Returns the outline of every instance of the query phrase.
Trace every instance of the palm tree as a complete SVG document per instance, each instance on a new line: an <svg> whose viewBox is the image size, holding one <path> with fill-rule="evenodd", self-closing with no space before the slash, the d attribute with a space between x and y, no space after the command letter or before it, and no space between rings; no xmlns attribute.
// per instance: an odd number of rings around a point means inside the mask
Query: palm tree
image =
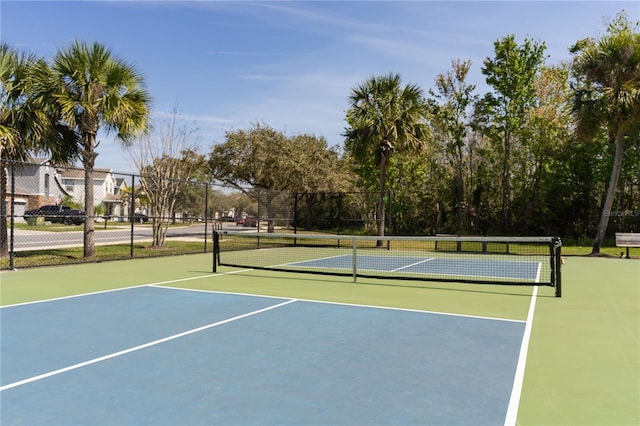
<svg viewBox="0 0 640 426"><path fill-rule="evenodd" d="M150 98L143 84L143 79L133 66L112 55L110 51L99 43L89 44L75 41L70 47L58 51L51 66L52 78L47 98L52 99L59 106L61 113L60 119L81 134L78 147L85 173L85 210L87 217L84 227L84 257L91 257L95 255L93 170L98 153L95 150L99 142L95 139L101 127L108 132L117 132L117 138L125 144L131 142L133 137L147 130Z"/></svg>
<svg viewBox="0 0 640 426"><path fill-rule="evenodd" d="M8 246L6 212L7 169L15 162L26 161L33 153L48 152L53 162L68 162L74 160L77 154L75 133L56 119L59 115L51 103L42 103L37 93L39 77L42 73L47 73L49 69L45 61L33 55L18 52L6 43L0 43L0 140L0 218L0 257L8 256Z"/></svg>
<svg viewBox="0 0 640 426"><path fill-rule="evenodd" d="M20 142L20 127L16 121L19 114L18 103L19 94L18 83L25 67L23 65L28 58L21 58L17 52L5 43L0 43L0 50L0 139L0 257L6 257L8 253L7 215L6 206L7 175L6 173L10 158L18 158L23 155L19 152Z"/></svg>
<svg viewBox="0 0 640 426"><path fill-rule="evenodd" d="M0 158L5 161L13 160L17 161L27 159L31 150L36 147L38 139L43 136L43 123L39 120L41 111L33 107L32 96L27 83L31 72L40 60L32 55L20 53L6 43L1 43L0 48L0 83L2 84L0 94L0 137L2 137L2 144L0 144Z"/></svg>
<svg viewBox="0 0 640 426"><path fill-rule="evenodd" d="M608 27L608 31L600 40L586 39L576 44L571 51L576 54L574 66L577 75L583 79L581 88L575 90L573 110L577 119L577 132L579 137L589 139L595 136L602 128L606 128L609 138L615 142L614 162L593 248L591 254L598 254L605 235L622 165L625 139L640 123L640 33L638 29L640 23L635 23L636 31L631 27L624 14L620 14Z"/></svg>
<svg viewBox="0 0 640 426"><path fill-rule="evenodd" d="M419 151L423 148L430 131L426 123L427 108L422 89L416 85L410 84L402 86L400 74L388 74L372 77L362 84L353 89L349 97L350 106L346 119L349 126L344 133L346 150L359 162L365 164L374 159L379 171L379 190L377 214L377 236L384 236L386 187L388 162L395 152L408 150ZM382 245L382 240L378 240L378 245Z"/></svg>

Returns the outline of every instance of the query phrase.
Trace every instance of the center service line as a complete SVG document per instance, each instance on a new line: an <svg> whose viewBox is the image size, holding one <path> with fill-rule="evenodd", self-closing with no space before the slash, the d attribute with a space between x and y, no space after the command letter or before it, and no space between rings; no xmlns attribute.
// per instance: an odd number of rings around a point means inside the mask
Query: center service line
<svg viewBox="0 0 640 426"><path fill-rule="evenodd" d="M26 379L5 385L0 387L0 392L53 376L77 369L100 362L153 346L173 340L211 328L258 314L274 309L278 308L297 301L297 299L292 299L278 304L230 318L187 331L150 342L114 353L56 370Z"/></svg>
<svg viewBox="0 0 640 426"><path fill-rule="evenodd" d="M435 260L435 258L427 258L401 267L394 269L390 272L395 272L399 271L418 265Z"/></svg>

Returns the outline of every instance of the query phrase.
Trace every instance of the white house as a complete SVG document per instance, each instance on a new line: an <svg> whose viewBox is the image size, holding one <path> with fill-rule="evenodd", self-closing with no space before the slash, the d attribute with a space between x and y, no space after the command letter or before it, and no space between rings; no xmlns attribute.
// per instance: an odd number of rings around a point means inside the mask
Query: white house
<svg viewBox="0 0 640 426"><path fill-rule="evenodd" d="M8 197L12 192L12 178L11 174L13 169L15 186L14 193L15 207L15 216L21 217L25 210L34 209L46 204L59 204L65 197L69 197L75 202L84 205L84 170L53 165L48 159L38 158L32 158L29 162L16 164L12 169L7 170L7 191ZM128 209L123 204L123 195L126 188L126 181L122 179L116 179L111 169L93 169L94 205L97 206L104 203L106 210L105 214L115 217L127 217Z"/></svg>
<svg viewBox="0 0 640 426"><path fill-rule="evenodd" d="M122 216L121 207L122 202L120 194L122 188L119 184L111 169L97 168L93 170L93 177L94 205L97 206L104 203L106 209L105 214L114 217ZM73 198L84 205L85 177L85 171L82 169L63 169L60 174L61 183L63 190ZM123 179L120 185L126 184Z"/></svg>
<svg viewBox="0 0 640 426"><path fill-rule="evenodd" d="M12 180L15 187L13 190L14 196L14 201L15 215L20 218L25 210L34 209L43 205L60 203L59 202L64 196L68 195L59 184L60 180L60 175L57 169L53 167L48 159L38 158L34 158L26 163L15 163L12 167L7 170L7 198L12 192ZM5 200L9 209L8 200Z"/></svg>

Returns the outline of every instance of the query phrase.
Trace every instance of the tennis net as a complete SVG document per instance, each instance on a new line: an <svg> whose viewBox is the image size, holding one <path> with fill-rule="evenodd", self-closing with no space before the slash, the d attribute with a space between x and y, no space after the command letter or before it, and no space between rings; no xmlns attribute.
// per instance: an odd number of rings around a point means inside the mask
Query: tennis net
<svg viewBox="0 0 640 426"><path fill-rule="evenodd" d="M474 237L440 236L409 237L405 236L366 236L311 234L266 233L239 231L223 231L214 233L214 273L218 265L257 269L353 276L354 280L361 277L526 285L544 285L556 287L556 297L561 295L561 240L557 237Z"/></svg>

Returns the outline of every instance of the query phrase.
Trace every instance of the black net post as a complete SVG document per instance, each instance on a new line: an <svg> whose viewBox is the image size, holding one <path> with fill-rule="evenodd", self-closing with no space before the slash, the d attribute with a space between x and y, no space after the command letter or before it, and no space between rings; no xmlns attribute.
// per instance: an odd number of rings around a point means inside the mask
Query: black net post
<svg viewBox="0 0 640 426"><path fill-rule="evenodd" d="M562 293L561 278L561 270L562 260L561 251L562 243L560 238L555 238L553 243L555 250L554 256L555 262L555 290L556 288L555 295L557 297L561 297Z"/></svg>
<svg viewBox="0 0 640 426"><path fill-rule="evenodd" d="M212 272L215 273L217 272L217 265L219 262L219 253L220 249L219 244L219 233L213 229L212 233L213 237L213 251Z"/></svg>
<svg viewBox="0 0 640 426"><path fill-rule="evenodd" d="M358 269L357 262L357 242L356 238L352 237L352 257L353 279L353 283L357 282Z"/></svg>

